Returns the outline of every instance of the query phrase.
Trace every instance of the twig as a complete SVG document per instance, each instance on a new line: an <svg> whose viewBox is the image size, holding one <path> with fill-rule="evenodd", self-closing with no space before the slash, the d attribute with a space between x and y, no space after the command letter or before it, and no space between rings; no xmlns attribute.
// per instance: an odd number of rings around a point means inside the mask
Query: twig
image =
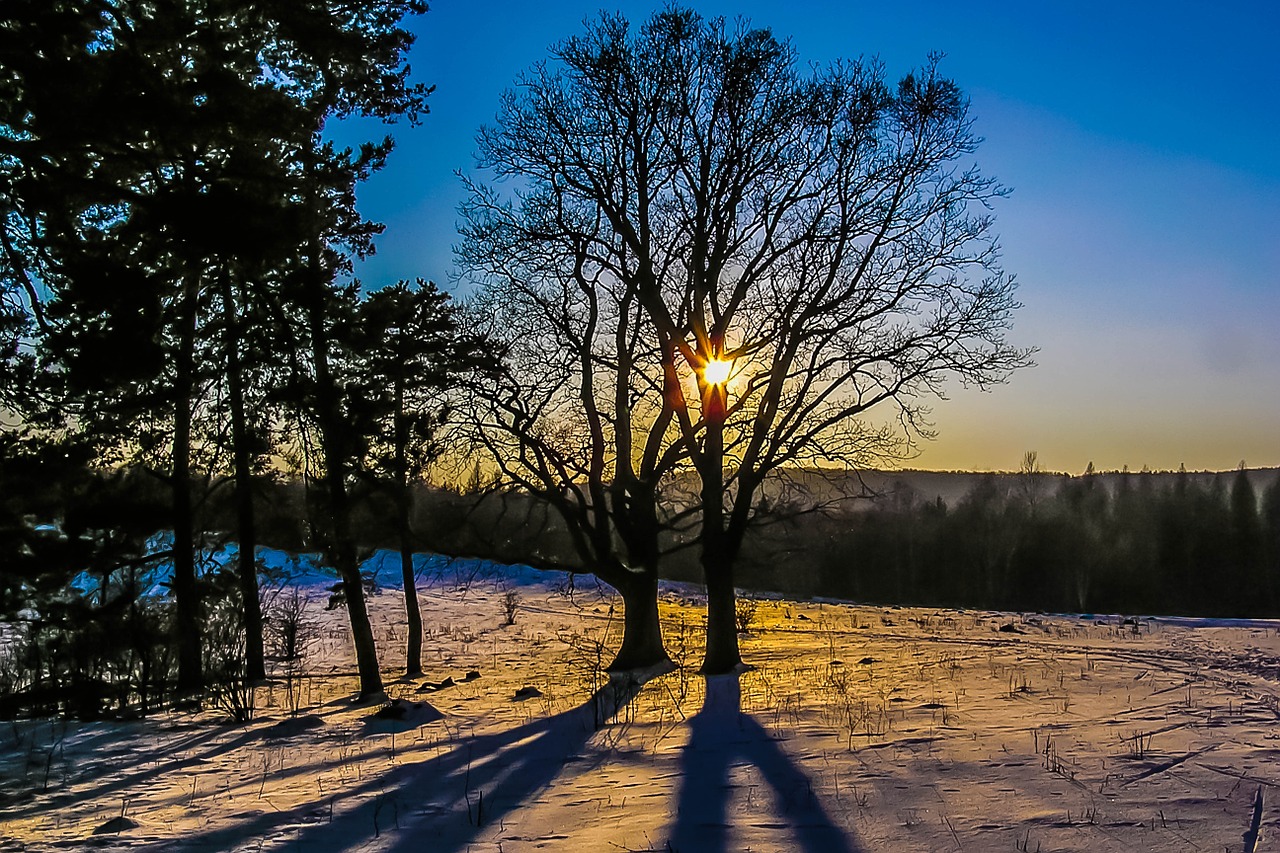
<svg viewBox="0 0 1280 853"><path fill-rule="evenodd" d="M1259 785L1255 793L1253 812L1249 830L1243 835L1244 845L1244 853L1255 853L1260 837L1260 830L1261 820L1264 803L1263 787Z"/></svg>

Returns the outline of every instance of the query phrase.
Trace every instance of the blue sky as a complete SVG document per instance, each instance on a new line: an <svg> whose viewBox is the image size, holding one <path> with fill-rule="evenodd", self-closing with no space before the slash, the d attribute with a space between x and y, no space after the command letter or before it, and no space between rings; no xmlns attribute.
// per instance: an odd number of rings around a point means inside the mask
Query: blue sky
<svg viewBox="0 0 1280 853"><path fill-rule="evenodd" d="M1007 268L1018 275L1024 307L1015 320L1014 340L1039 347L1038 364L988 394L959 390L933 407L939 439L926 445L912 467L986 470L1015 468L1025 450L1036 450L1045 468L1079 473L1090 460L1101 468L1221 468L1280 465L1280 68L1275 43L1280 34L1280 2L985 3L717 2L690 3L704 15L744 16L792 40L803 62L878 55L894 77L921 63L931 50L947 54L943 68L969 93L977 132L987 139L977 155L982 168L1014 190L996 211ZM413 28L420 35L411 55L415 78L438 86L421 127L392 129L398 144L387 169L369 181L359 196L363 213L388 225L375 256L358 267L369 287L417 276L449 282L461 190L455 171L472 169L475 131L495 114L499 95L529 65L547 57L547 46L582 29L582 21L603 8L586 0L546 0L538 4L437 0ZM603 7L641 21L662 4L623 1Z"/></svg>

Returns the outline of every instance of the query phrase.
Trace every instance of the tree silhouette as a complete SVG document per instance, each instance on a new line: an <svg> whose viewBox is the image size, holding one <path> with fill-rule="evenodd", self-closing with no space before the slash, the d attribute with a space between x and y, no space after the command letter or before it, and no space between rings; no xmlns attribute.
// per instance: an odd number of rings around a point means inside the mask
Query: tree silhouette
<svg viewBox="0 0 1280 853"><path fill-rule="evenodd" d="M356 114L388 119L421 114L428 88L410 82L404 55L413 37L400 25L406 15L426 11L422 0L282 1L249 3L236 0L58 0L52 3L17 1L7 4L3 41L5 133L0 133L0 211L4 216L0 322L5 370L20 379L32 373L20 349L30 328L10 316L25 311L41 335L46 423L82 430L115 458L147 464L170 484L179 681L184 689L201 685L200 607L195 567L197 485L223 465L213 457L229 445L240 511L241 586L251 676L262 673L250 481L263 447L266 363L290 364L289 355L306 348L323 363L328 356L327 308L353 253L367 252L377 228L354 211L354 185L384 162L390 139L352 151L324 142L326 120ZM357 628L363 671L376 670L369 633ZM340 570L357 576L353 549L341 548ZM335 405L320 420L330 432L342 430ZM299 311L309 323L290 322Z"/></svg>
<svg viewBox="0 0 1280 853"><path fill-rule="evenodd" d="M584 489L571 506L581 512L605 513L608 485L624 490L686 462L697 472L700 557L708 589L707 673L731 671L740 663L734 614L734 568L766 479L788 465L857 466L900 453L926 430L921 399L940 391L948 377L981 386L1000 380L1030 356L1006 343L1015 283L1001 271L988 205L1005 190L970 164L977 145L962 91L938 72L936 57L891 87L875 61L842 62L804 74L796 68L795 49L764 31L671 8L634 30L622 17L606 15L552 50L553 63L532 68L504 98L496 126L480 132L481 165L520 186L508 195L473 181L464 259L504 295L523 288L534 306L523 334L536 335L561 373L537 381L518 350L509 353L509 365L544 402L536 412L517 407L507 420L517 448L493 447L499 459L521 458L534 438L566 432L551 382L569 383L587 417L581 434L521 466L534 471L551 459L561 469L540 488ZM899 429L871 424L863 416L878 406ZM632 476L635 459L655 463ZM647 443L630 442L640 424Z"/></svg>
<svg viewBox="0 0 1280 853"><path fill-rule="evenodd" d="M25 237L38 265L33 271L53 296L45 310L32 304L44 332L41 343L51 414L91 437L105 451L163 473L172 494L174 633L181 689L202 686L200 593L196 577L197 507L203 453L202 420L209 415L217 356L205 331L217 298L214 283L246 248L242 180L235 175L245 161L262 160L261 142L280 125L260 121L277 113L285 100L273 87L261 85L257 53L238 32L243 21L231 5L173 0L151 6L128 2L80 4L79 10L91 24L85 37L65 47L73 77L59 70L55 85L88 90L93 112L76 117L87 129L50 116L77 106L50 100L49 82L30 77L20 93L32 117L18 135L25 148L15 155L25 166L20 191L27 212Z"/></svg>
<svg viewBox="0 0 1280 853"><path fill-rule="evenodd" d="M1239 612L1256 612L1259 607L1265 608L1269 603L1270 585L1262 566L1262 535L1257 497L1245 466L1242 461L1231 484L1229 496L1231 547L1230 561L1236 575L1231 584L1238 598L1233 603Z"/></svg>
<svg viewBox="0 0 1280 853"><path fill-rule="evenodd" d="M319 452L310 471L323 486L316 523L329 558L343 580L363 696L380 696L383 687L364 599L351 520L350 487L363 442L348 419L352 378L344 362L350 341L356 286L339 280L351 273L351 257L367 255L381 226L363 219L355 208L355 186L383 165L393 145L389 136L353 149L337 147L323 137L327 120L355 116L418 121L430 88L410 81L405 55L414 38L402 24L407 16L427 11L423 0L359 0L348 2L280 0L245 8L253 12L259 78L288 96L289 104L274 120L281 130L274 151L280 169L275 186L285 214L275 225L276 237L294 247L287 261L275 269L275 288L268 295L271 333L281 341L280 352L288 377L280 398L316 430Z"/></svg>
<svg viewBox="0 0 1280 853"><path fill-rule="evenodd" d="M1263 540L1263 568L1265 580L1269 594L1272 614L1280 603L1280 477L1276 477L1264 491L1261 504L1261 525Z"/></svg>
<svg viewBox="0 0 1280 853"><path fill-rule="evenodd" d="M394 524L399 551L407 619L406 674L420 675L423 625L417 597L413 558L415 539L410 524L414 502L414 486L421 482L443 451L443 429L450 416L446 393L459 371L479 363L483 355L475 338L460 334L458 319L448 297L433 284L419 279L414 285L404 281L371 294L358 306L356 321L356 354L368 420L363 429L367 443L362 464L378 485L390 493L394 507Z"/></svg>

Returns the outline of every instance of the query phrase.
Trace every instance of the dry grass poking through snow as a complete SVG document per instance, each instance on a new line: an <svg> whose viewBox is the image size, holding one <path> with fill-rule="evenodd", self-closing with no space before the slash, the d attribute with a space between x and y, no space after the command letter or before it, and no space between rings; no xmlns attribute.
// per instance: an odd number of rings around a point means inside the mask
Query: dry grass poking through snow
<svg viewBox="0 0 1280 853"><path fill-rule="evenodd" d="M258 690L259 717L245 728L219 724L214 715L175 714L129 723L18 723L0 728L0 851L60 849L349 851L774 851L1260 851L1275 843L1280 789L1280 634L1272 623L1209 627L943 611L760 600L741 641L753 668L737 677L697 678L702 611L695 594L670 587L661 602L668 648L686 666L641 684L607 679L602 671L620 624L609 600L585 595L569 600L544 585L521 587L512 625L506 625L509 585L455 587L441 583L420 593L428 626L426 680L391 683L404 715L381 720L346 701L354 686L342 612L325 613L319 591L306 611L313 628L294 723L283 681ZM404 640L399 593L389 590L371 602L388 668Z"/></svg>

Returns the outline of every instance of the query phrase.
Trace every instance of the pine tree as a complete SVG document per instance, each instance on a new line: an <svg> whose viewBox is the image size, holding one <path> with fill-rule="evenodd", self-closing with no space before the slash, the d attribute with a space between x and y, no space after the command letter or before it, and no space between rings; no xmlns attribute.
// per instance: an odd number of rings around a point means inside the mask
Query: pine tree
<svg viewBox="0 0 1280 853"><path fill-rule="evenodd" d="M268 5L274 15L263 60L281 77L297 83L287 89L296 102L307 141L287 159L295 182L296 218L290 224L298 253L280 288L273 319L279 334L289 341L289 401L304 428L315 433L317 453L311 456L311 479L320 486L315 526L343 583L359 672L361 697L381 696L382 682L364 597L351 518L351 487L365 439L353 425L361 400L351 394L353 379L345 362L354 320L355 289L341 280L350 275L352 258L367 255L381 226L364 220L355 208L355 187L384 164L393 144L390 137L353 149L340 149L323 138L326 120L354 115L415 121L424 110L429 88L409 82L405 54L414 37L401 24L406 16L427 10L421 0L357 0L353 3L279 1Z"/></svg>
<svg viewBox="0 0 1280 853"><path fill-rule="evenodd" d="M418 603L413 562L414 538L411 526L415 488L442 453L442 431L450 415L446 393L456 373L480 361L478 342L460 333L457 316L448 299L434 284L419 279L416 283L401 282L370 294L360 305L356 329L364 398L372 402L364 466L379 487L389 492L393 504L408 625L406 675L421 675L422 619Z"/></svg>
<svg viewBox="0 0 1280 853"><path fill-rule="evenodd" d="M4 214L0 325L4 342L20 341L27 328L9 317L26 310L40 328L46 423L68 419L95 441L107 459L144 463L165 477L170 487L180 687L201 685L195 487L216 464L205 457L221 416L228 420L240 508L241 581L251 672L260 670L251 485L254 457L261 453L262 364L289 360L308 350L320 387L329 382L329 305L352 255L367 252L377 228L354 211L354 186L385 160L391 141L340 151L322 138L326 120L356 114L417 120L428 89L409 82L404 55L412 39L400 21L427 8L420 0L281 0L255 3L226 0L10 0L0 35L5 132L0 134L0 212ZM370 631L357 629L363 674L377 678ZM329 404L319 420L332 434L342 431L340 406ZM22 367L8 342L6 365ZM341 479L348 462L336 459L331 467ZM302 309L303 325L291 326L293 310ZM312 400L334 398L332 383ZM355 573L353 546L342 564Z"/></svg>

